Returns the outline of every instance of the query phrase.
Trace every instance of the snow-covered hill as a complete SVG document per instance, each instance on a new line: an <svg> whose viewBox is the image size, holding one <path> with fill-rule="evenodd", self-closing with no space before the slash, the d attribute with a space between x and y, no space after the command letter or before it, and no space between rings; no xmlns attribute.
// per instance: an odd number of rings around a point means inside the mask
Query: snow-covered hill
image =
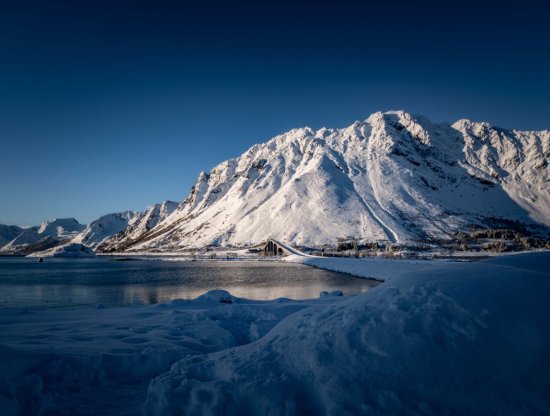
<svg viewBox="0 0 550 416"><path fill-rule="evenodd" d="M0 251L7 253L28 253L40 250L44 250L63 243L71 239L83 230L86 226L81 224L74 218L63 218L43 222L39 227L34 227L26 229L22 229L20 233L8 243L1 248Z"/></svg>
<svg viewBox="0 0 550 416"><path fill-rule="evenodd" d="M69 243L54 247L50 249L33 253L28 255L27 257L34 257L41 258L45 257L68 258L86 258L95 257L96 255L93 250L85 245L78 243Z"/></svg>
<svg viewBox="0 0 550 416"><path fill-rule="evenodd" d="M12 226L0 224L0 248L2 247L8 243L15 238L24 231L24 229L17 226Z"/></svg>
<svg viewBox="0 0 550 416"><path fill-rule="evenodd" d="M400 111L372 114L368 119L343 129L295 129L251 148L240 157L223 162L207 173L202 172L188 197L169 215L149 230L134 238L130 227L124 233L128 238L113 237L100 247L105 250L175 250L213 245L247 245L264 241L269 237L295 245L315 246L335 243L339 238L402 243L449 238L453 232L479 227L527 228L531 232L546 233L550 224L550 130L535 132L506 130L483 123L461 120L451 125L433 123L426 118Z"/></svg>

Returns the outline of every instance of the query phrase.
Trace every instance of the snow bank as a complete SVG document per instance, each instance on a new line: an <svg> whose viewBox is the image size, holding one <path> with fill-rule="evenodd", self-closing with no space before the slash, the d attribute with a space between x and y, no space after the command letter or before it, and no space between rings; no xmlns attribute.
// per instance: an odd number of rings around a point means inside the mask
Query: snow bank
<svg viewBox="0 0 550 416"><path fill-rule="evenodd" d="M550 346L550 274L530 270L520 266L532 262L550 265L550 253L515 256L515 267L491 263L455 264L454 268L427 270L400 276L364 294L329 305L315 305L291 315L257 342L211 354L187 358L175 364L169 372L151 382L144 411L148 414L273 414L507 414L541 414L550 412L550 387L548 350Z"/></svg>
<svg viewBox="0 0 550 416"><path fill-rule="evenodd" d="M284 299L269 301L251 301L237 298L224 291L217 290L209 292L193 301L178 300L168 303L139 307L106 308L101 307L72 310L32 310L0 309L0 413L4 416L20 414L54 414L58 415L99 414L103 415L140 414L150 380L169 370L172 364L183 358L205 354L252 342L262 337L286 316L317 303L328 304L340 301L343 297L329 297L301 302Z"/></svg>
<svg viewBox="0 0 550 416"><path fill-rule="evenodd" d="M374 258L348 258L289 255L283 259L283 261L303 264L322 269L337 272L350 274L355 276L373 279L383 281L387 281L398 276L409 273L413 270L418 273L423 273L438 268L452 268L456 267L456 263L447 261L427 260L405 260Z"/></svg>
<svg viewBox="0 0 550 416"><path fill-rule="evenodd" d="M550 252L500 257L474 263L410 264L407 272L396 267L392 278L361 296L342 296L336 291L312 300L252 301L235 297L224 291L212 291L192 301L179 300L150 306L69 310L0 310L0 407L3 415L28 414L141 414L155 415L186 414L263 415L336 414L549 414L550 322ZM371 263L360 260L355 267L374 267ZM332 263L353 264L339 259L330 259ZM404 260L392 264L407 265Z"/></svg>
<svg viewBox="0 0 550 416"><path fill-rule="evenodd" d="M26 257L47 257L70 258L96 257L96 254L90 248L85 245L77 243L71 243L59 246L43 251L32 253Z"/></svg>

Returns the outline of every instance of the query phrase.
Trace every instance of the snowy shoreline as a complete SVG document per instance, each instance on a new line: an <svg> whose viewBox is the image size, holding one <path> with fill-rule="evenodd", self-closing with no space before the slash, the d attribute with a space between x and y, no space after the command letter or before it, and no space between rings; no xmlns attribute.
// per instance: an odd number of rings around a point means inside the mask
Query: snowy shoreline
<svg viewBox="0 0 550 416"><path fill-rule="evenodd" d="M430 270L436 267L453 267L452 262L436 260L419 260L397 259L362 258L363 259L328 257L305 257L297 255L290 255L285 258L284 261L302 264L330 271L348 274L352 276L375 280L384 282L408 272L413 268L424 271Z"/></svg>
<svg viewBox="0 0 550 416"><path fill-rule="evenodd" d="M191 414L385 414L545 414L550 412L548 368L550 297L550 251L497 257L476 262L438 262L401 260L288 257L289 261L382 279L386 282L360 295L323 294L318 299L258 301L237 298L224 291L211 291L192 301L179 300L147 306L61 310L0 310L0 408L3 414Z"/></svg>

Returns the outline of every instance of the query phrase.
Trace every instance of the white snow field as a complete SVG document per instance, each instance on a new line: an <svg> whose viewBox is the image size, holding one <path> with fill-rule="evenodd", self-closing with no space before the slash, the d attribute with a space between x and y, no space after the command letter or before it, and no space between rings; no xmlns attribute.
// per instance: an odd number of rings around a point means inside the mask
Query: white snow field
<svg viewBox="0 0 550 416"><path fill-rule="evenodd" d="M390 277L380 264L375 268L372 261L357 260L354 269L388 281L362 295L348 296L327 293L315 300L294 301L285 299L261 302L235 298L223 291L212 291L195 300L136 307L65 310L26 310L8 309L0 310L0 407L2 415L28 414L113 415L137 414L156 415L293 415L316 414L342 415L361 414L489 414L493 415L550 414L550 301L550 251L499 257L475 262L422 262L384 261L395 272Z"/></svg>

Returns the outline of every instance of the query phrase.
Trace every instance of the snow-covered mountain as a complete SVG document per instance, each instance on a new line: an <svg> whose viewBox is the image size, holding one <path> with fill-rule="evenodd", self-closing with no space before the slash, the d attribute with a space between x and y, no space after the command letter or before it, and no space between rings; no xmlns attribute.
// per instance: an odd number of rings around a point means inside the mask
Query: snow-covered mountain
<svg viewBox="0 0 550 416"><path fill-rule="evenodd" d="M124 233L108 240L100 248L104 250L175 250L213 245L247 245L264 241L269 237L295 245L312 246L335 243L339 238L400 243L449 238L453 232L479 227L525 227L532 232L546 233L550 224L550 130L537 132L506 130L483 123L461 120L453 124L436 124L423 117L400 111L373 114L366 120L342 129L295 129L249 149L240 157L223 162L207 173L202 172L188 197L169 215L135 238L130 226Z"/></svg>
<svg viewBox="0 0 550 416"><path fill-rule="evenodd" d="M84 244L92 248L98 248L101 250L108 250L109 246L115 242L118 244L130 244L134 241L139 239L160 222L167 218L178 206L177 202L169 201L165 201L159 204L156 204L150 207L144 212L125 211L125 212L106 215L89 224L84 231L74 238L72 242Z"/></svg>
<svg viewBox="0 0 550 416"><path fill-rule="evenodd" d="M142 214L138 212L130 211L123 211L125 212L107 214L92 222L81 232L72 239L72 243L76 243L83 244L89 247L94 248L110 237L122 231L139 219Z"/></svg>
<svg viewBox="0 0 550 416"><path fill-rule="evenodd" d="M94 249L111 238L115 241L126 241L131 242L139 238L167 217L178 207L178 203L170 201L165 201L149 208L144 212L127 211L105 215L92 222L87 226L80 224L73 218L65 219L57 219L45 222L41 226L24 229L14 226L0 225L0 243L1 251L7 254L26 254L52 250L57 247L67 244L79 244Z"/></svg>
<svg viewBox="0 0 550 416"><path fill-rule="evenodd" d="M168 217L178 206L178 202L169 201L165 201L151 207L144 212L135 214L125 227L120 228L116 233L109 233L112 238L103 240L94 245L87 244L92 247L98 247L100 250L109 251L111 247L117 247L130 246L133 242L138 241L157 225Z"/></svg>
<svg viewBox="0 0 550 416"><path fill-rule="evenodd" d="M34 227L26 229L22 229L20 233L8 243L1 248L0 251L7 253L26 253L39 250L44 250L68 241L84 229L85 225L80 224L75 218L62 218L43 222L39 227Z"/></svg>

